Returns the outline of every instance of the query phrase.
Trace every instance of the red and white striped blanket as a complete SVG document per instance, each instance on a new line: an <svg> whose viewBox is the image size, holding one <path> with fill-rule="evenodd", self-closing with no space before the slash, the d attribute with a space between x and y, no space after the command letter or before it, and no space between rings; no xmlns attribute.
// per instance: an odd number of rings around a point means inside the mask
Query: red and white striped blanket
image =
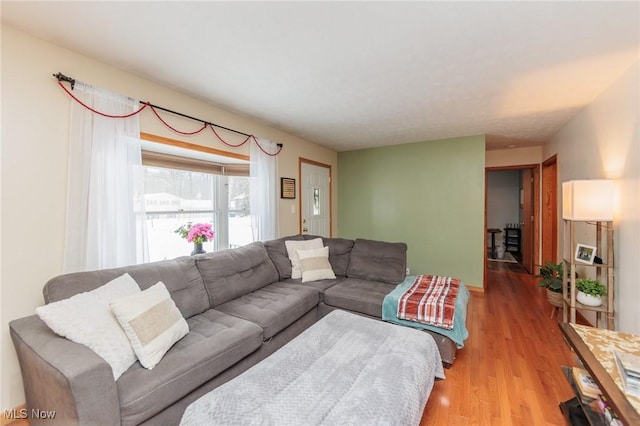
<svg viewBox="0 0 640 426"><path fill-rule="evenodd" d="M418 275L411 286L400 298L398 302L397 315L399 319L407 320L426 324L451 330L454 324L455 301L459 291L460 280L454 278L429 275Z"/></svg>

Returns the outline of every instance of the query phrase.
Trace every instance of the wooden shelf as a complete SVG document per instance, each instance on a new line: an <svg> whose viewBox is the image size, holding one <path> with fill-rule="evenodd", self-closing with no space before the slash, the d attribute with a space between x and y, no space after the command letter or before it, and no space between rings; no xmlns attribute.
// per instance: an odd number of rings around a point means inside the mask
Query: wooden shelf
<svg viewBox="0 0 640 426"><path fill-rule="evenodd" d="M585 310L589 310L597 312L601 312L608 313L609 309L608 304L606 300L603 300L603 304L600 306L596 307L582 304L576 300L575 303L575 308L578 309ZM564 302L568 305L572 304L571 303L571 299L567 297L568 298L563 298Z"/></svg>
<svg viewBox="0 0 640 426"><path fill-rule="evenodd" d="M595 264L597 263L591 264L579 262L575 262L576 267L580 266L581 267L603 268L609 268L609 267L613 268L615 266L612 264L605 263L599 264ZM566 258L562 258L565 263L571 263L571 261Z"/></svg>
<svg viewBox="0 0 640 426"><path fill-rule="evenodd" d="M594 426L599 425L606 425L605 419L603 414L593 410L588 404L594 399L585 400L581 398L579 389L575 383L572 372L572 367L566 366L561 366L563 372L567 380L571 386L573 391L576 396L575 400L576 399L579 403L590 425Z"/></svg>
<svg viewBox="0 0 640 426"><path fill-rule="evenodd" d="M576 323L576 310L596 312L596 328L604 324L608 330L615 330L614 293L614 254L613 221L601 222L573 221L565 219L563 233L564 248L563 261L563 270L569 283L563 287L563 322ZM603 305L596 307L580 304L576 299L576 268L586 268L595 271L595 278L607 287L607 295L603 299ZM593 241L576 241L576 223L583 223L587 226L595 226L595 242L596 252L603 260L603 264L589 264L575 260L573 254L578 242L585 244L593 243ZM580 238L584 238L583 232Z"/></svg>

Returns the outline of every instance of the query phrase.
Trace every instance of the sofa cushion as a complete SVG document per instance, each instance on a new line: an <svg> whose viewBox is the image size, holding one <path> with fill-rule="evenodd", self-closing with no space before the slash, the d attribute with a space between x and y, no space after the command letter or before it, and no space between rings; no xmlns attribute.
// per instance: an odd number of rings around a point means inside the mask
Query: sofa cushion
<svg viewBox="0 0 640 426"><path fill-rule="evenodd" d="M382 304L384 297L394 289L396 285L374 281L364 280L352 278L348 278L326 290L324 294L324 304L342 309L361 313L378 318L382 317Z"/></svg>
<svg viewBox="0 0 640 426"><path fill-rule="evenodd" d="M290 261L285 243L288 240L301 241L306 238L302 235L294 235L264 242L264 246L267 251L270 258L276 267L279 274L280 280L283 280L291 278L292 268L291 261Z"/></svg>
<svg viewBox="0 0 640 426"><path fill-rule="evenodd" d="M287 279L280 282L290 285L296 285L306 287L310 287L315 289L319 291L320 302L323 302L324 298L324 294L326 290L330 288L347 279L346 277L336 277L336 279L319 280L303 283L301 279Z"/></svg>
<svg viewBox="0 0 640 426"><path fill-rule="evenodd" d="M197 268L194 257L182 257L175 259L117 268L66 274L54 278L45 284L43 291L44 299L46 303L68 298L76 294L93 290L126 273L130 274L142 290L150 287L160 281L164 283L181 313L185 319L209 309L209 303L203 280Z"/></svg>
<svg viewBox="0 0 640 426"><path fill-rule="evenodd" d="M163 283L159 282L146 290L113 300L109 304L113 313L127 336L140 363L146 368L152 369L162 358L167 351L179 340L188 333L188 324L180 313Z"/></svg>
<svg viewBox="0 0 640 426"><path fill-rule="evenodd" d="M351 252L355 242L352 240L340 238L323 238L323 244L329 248L329 261L336 276L346 276L349 263L350 262Z"/></svg>
<svg viewBox="0 0 640 426"><path fill-rule="evenodd" d="M121 404L121 419L123 425L138 424L166 408L259 348L262 344L262 329L257 325L239 318L225 314L215 310L210 310L187 319L190 332L171 348L153 370L149 370L136 363L116 381Z"/></svg>
<svg viewBox="0 0 640 426"><path fill-rule="evenodd" d="M265 248L261 242L255 242L242 247L201 255L196 257L197 266L201 273L209 296L210 307L216 307L279 280L279 275Z"/></svg>
<svg viewBox="0 0 640 426"><path fill-rule="evenodd" d="M270 338L304 315L319 303L319 291L313 288L277 282L251 293L242 296L216 307L217 310L248 320L262 327L265 339Z"/></svg>
<svg viewBox="0 0 640 426"><path fill-rule="evenodd" d="M407 245L404 243L393 243L361 239L356 239L351 254L347 274L348 278L356 278L366 280L371 280L394 284L398 284L403 281L406 275L406 259Z"/></svg>

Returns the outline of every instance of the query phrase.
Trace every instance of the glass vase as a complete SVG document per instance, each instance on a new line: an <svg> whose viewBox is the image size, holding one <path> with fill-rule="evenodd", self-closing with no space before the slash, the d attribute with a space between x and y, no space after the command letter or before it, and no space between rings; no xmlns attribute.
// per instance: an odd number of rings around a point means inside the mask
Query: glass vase
<svg viewBox="0 0 640 426"><path fill-rule="evenodd" d="M206 252L203 248L203 243L194 243L194 249L191 253L192 257L194 255L206 253Z"/></svg>

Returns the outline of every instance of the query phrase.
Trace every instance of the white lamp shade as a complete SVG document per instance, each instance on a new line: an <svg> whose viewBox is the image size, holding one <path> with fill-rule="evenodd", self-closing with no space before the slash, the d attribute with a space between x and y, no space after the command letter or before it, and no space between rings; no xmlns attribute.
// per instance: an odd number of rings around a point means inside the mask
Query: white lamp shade
<svg viewBox="0 0 640 426"><path fill-rule="evenodd" d="M563 219L578 221L613 221L614 193L614 182L611 180L573 180L562 183L563 208L562 213Z"/></svg>

